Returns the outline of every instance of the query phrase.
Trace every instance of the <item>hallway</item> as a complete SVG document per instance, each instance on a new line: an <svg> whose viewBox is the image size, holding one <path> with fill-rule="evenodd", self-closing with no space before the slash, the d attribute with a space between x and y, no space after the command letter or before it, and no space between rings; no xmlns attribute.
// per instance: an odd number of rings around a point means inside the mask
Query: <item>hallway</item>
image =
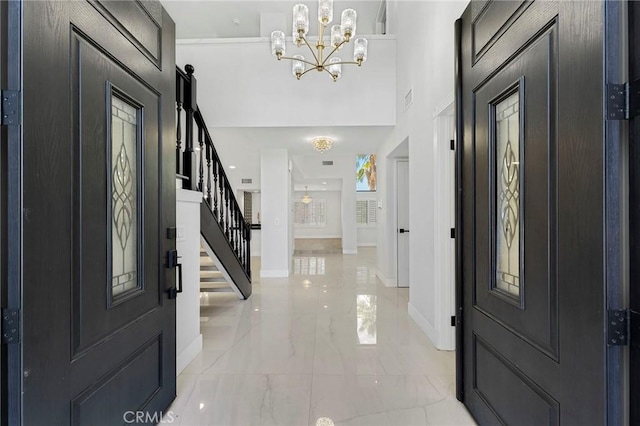
<svg viewBox="0 0 640 426"><path fill-rule="evenodd" d="M201 330L204 342L203 352L178 377L178 395L170 410L181 426L201 425L320 425L471 425L475 424L462 405L455 400L455 370L454 353L437 351L407 313L408 289L385 288L375 277L375 248L360 248L358 255L344 256L340 254L294 256L292 276L280 279L255 277L252 297L246 301L238 300L234 294L201 293Z"/></svg>

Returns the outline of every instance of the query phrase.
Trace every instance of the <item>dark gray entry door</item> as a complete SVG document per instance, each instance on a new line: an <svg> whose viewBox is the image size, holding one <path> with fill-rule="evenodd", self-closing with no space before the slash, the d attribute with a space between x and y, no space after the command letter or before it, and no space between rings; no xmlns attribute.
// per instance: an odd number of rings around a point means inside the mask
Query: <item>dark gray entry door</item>
<svg viewBox="0 0 640 426"><path fill-rule="evenodd" d="M461 71L459 113L461 140L459 146L460 186L459 213L463 324L462 375L464 386L459 395L480 424L541 425L595 425L607 422L607 370L605 276L605 160L603 94L604 4L600 2L537 1L533 2L472 2L461 18L459 65Z"/></svg>
<svg viewBox="0 0 640 426"><path fill-rule="evenodd" d="M23 2L24 77L23 304L23 423L30 425L111 425L129 422L138 410L149 413L136 419L154 423L175 397L175 301L168 299L166 289L174 285L175 271L165 268L166 253L176 245L166 238L168 227L175 226L175 150L173 141L175 89L174 24L158 2L116 1L111 2L42 0Z"/></svg>

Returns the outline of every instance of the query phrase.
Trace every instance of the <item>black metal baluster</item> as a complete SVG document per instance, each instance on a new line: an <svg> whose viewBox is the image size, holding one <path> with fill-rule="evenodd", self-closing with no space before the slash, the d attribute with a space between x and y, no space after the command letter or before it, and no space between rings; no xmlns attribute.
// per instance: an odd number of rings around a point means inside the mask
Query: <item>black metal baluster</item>
<svg viewBox="0 0 640 426"><path fill-rule="evenodd" d="M219 181L220 203L220 218L219 218L222 230L225 231L225 215L226 213L224 207L224 176L221 172L221 165L218 161L217 163L219 173L218 177Z"/></svg>
<svg viewBox="0 0 640 426"><path fill-rule="evenodd" d="M203 138L203 131L202 127L198 126L198 138L200 151L199 160L199 174L198 187L199 191L204 192L204 152L203 147L204 143Z"/></svg>
<svg viewBox="0 0 640 426"><path fill-rule="evenodd" d="M243 218L241 218L240 225L239 236L240 234L239 245L240 257L242 266L244 267L245 258L244 245L245 244L244 237L246 223Z"/></svg>
<svg viewBox="0 0 640 426"><path fill-rule="evenodd" d="M213 177L214 181L213 186L213 209L214 217L218 220L219 220L218 197L218 173L217 168L218 164L215 160L213 163Z"/></svg>
<svg viewBox="0 0 640 426"><path fill-rule="evenodd" d="M246 221L243 221L242 234L241 232L242 238L242 248L241 248L243 259L243 267L245 267L247 259L246 254L246 230L249 225Z"/></svg>
<svg viewBox="0 0 640 426"><path fill-rule="evenodd" d="M241 221L240 218L240 212L238 207L237 204L234 204L235 216L236 216L235 223L234 231L235 249L236 254L239 258L239 229Z"/></svg>
<svg viewBox="0 0 640 426"><path fill-rule="evenodd" d="M234 235L235 219L235 215L236 213L232 202L230 202L229 210L231 217L228 238L232 249L235 253L234 242ZM231 191L228 187L227 191L229 195L231 195Z"/></svg>
<svg viewBox="0 0 640 426"><path fill-rule="evenodd" d="M243 219L242 215L240 215L238 224L237 235L237 252L238 258L241 264L242 266L243 264L243 251L242 246L243 248L242 229Z"/></svg>
<svg viewBox="0 0 640 426"><path fill-rule="evenodd" d="M229 216L229 191L228 182L226 182L226 178L225 177L224 194L224 210L227 217L226 230L225 235L226 233L227 239L228 241L229 239L229 221L230 223Z"/></svg>
<svg viewBox="0 0 640 426"><path fill-rule="evenodd" d="M211 147L207 145L205 147L206 152L207 166L207 196L206 198L209 204L210 208L212 204L211 193L211 172L212 174L211 165ZM214 188L214 192L215 194L215 190Z"/></svg>
<svg viewBox="0 0 640 426"><path fill-rule="evenodd" d="M183 174L182 165L181 130L182 104L181 100L180 102L181 96L178 92L177 113L177 119L176 142L176 172L179 176ZM180 92L180 87L183 85L179 84L178 85L177 91ZM177 81L181 82L182 78Z"/></svg>

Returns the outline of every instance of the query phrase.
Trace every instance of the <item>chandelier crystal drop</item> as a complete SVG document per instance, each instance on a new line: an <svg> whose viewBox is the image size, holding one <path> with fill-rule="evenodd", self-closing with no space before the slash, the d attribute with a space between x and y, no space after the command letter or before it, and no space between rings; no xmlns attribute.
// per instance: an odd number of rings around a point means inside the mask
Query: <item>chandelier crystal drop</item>
<svg viewBox="0 0 640 426"><path fill-rule="evenodd" d="M325 137L317 137L311 140L312 144L312 145L315 150L320 152L323 153L327 151L331 148L333 144L333 140L331 138ZM339 67L342 65L338 64L334 64L330 66L335 66ZM340 71L337 72L340 73Z"/></svg>
<svg viewBox="0 0 640 426"><path fill-rule="evenodd" d="M332 56L337 52L356 35L357 12L353 9L345 9L341 14L341 24L330 27L330 38L329 43L325 45L324 32L333 19L333 0L319 0L318 11L319 31L317 43L313 45L306 39L309 31L309 8L303 4L294 5L292 20L293 40L298 48L305 44L311 52L312 59L306 60L302 55L286 56L286 47L284 31L273 31L271 35L271 52L278 60L285 59L293 61L292 72L295 77L299 79L310 71L315 69L319 72L325 71L330 74L334 82L341 78L343 64L357 65L361 66L367 59L368 41L364 38L359 38L354 41L353 62L342 61L340 58ZM325 55L324 49L331 49L328 55Z"/></svg>

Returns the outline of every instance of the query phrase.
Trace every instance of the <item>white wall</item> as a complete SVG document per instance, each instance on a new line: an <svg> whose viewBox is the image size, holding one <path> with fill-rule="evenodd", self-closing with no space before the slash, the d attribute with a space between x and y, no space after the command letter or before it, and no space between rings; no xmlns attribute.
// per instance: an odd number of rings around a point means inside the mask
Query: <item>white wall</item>
<svg viewBox="0 0 640 426"><path fill-rule="evenodd" d="M289 275L292 236L290 231L291 193L291 175L289 169L289 161L287 149L266 149L261 151L262 213L261 235L262 239L260 277L285 277Z"/></svg>
<svg viewBox="0 0 640 426"><path fill-rule="evenodd" d="M362 67L344 66L342 77L338 83L333 83L328 74L310 73L297 82L291 73L291 62L284 60L278 61L271 55L270 40L266 38L240 39L182 40L177 41L176 56L177 64L182 67L188 63L195 67L195 74L198 80L199 106L209 127L336 126L395 125L395 68L393 59L396 55L396 44L393 36L368 36L368 60ZM287 55L306 52L287 42ZM350 42L340 56L346 60L354 48ZM331 100L331 108L327 108L327 102L309 101L318 99Z"/></svg>
<svg viewBox="0 0 640 426"><path fill-rule="evenodd" d="M452 99L454 87L454 22L463 12L468 2L448 1L412 2L390 0L388 6L389 30L397 35L397 124L393 134L378 153L379 192L383 193L382 198L388 206L393 196L393 167L387 157L404 139L409 138L409 159L416 167L410 167L410 196L411 200L410 215L411 230L410 239L410 290L409 313L438 348L447 348L443 341L443 332L437 328L444 317L454 314L440 311L436 320L436 263L435 234L442 231L435 228L442 223L434 217L440 213L432 207L437 202L433 173L436 166L433 113L442 100ZM383 209L382 216L386 226L378 234L378 269L381 280L393 279L395 275L390 259L395 256L391 234L393 215L388 209ZM413 104L405 112L404 97L411 88L413 92Z"/></svg>
<svg viewBox="0 0 640 426"><path fill-rule="evenodd" d="M337 191L309 191L308 193L313 200L324 200L326 208L326 226L322 227L307 227L296 225L294 227L294 232L295 238L342 238L341 201L341 192ZM299 201L304 195L305 191L295 191L293 201Z"/></svg>
<svg viewBox="0 0 640 426"><path fill-rule="evenodd" d="M177 375L202 351L202 336L200 332L200 302L199 297L200 291L200 204L202 200L202 194L197 191L188 191L181 189L177 189L176 194L177 203L176 212L177 240L176 244L178 253L181 257L183 280L183 292L176 298L176 333Z"/></svg>
<svg viewBox="0 0 640 426"><path fill-rule="evenodd" d="M357 244L359 247L364 246L376 246L377 238L377 223L370 225L365 225L357 224ZM378 197L376 192L356 192L356 200L370 200L377 201ZM376 213L380 212L378 208Z"/></svg>

